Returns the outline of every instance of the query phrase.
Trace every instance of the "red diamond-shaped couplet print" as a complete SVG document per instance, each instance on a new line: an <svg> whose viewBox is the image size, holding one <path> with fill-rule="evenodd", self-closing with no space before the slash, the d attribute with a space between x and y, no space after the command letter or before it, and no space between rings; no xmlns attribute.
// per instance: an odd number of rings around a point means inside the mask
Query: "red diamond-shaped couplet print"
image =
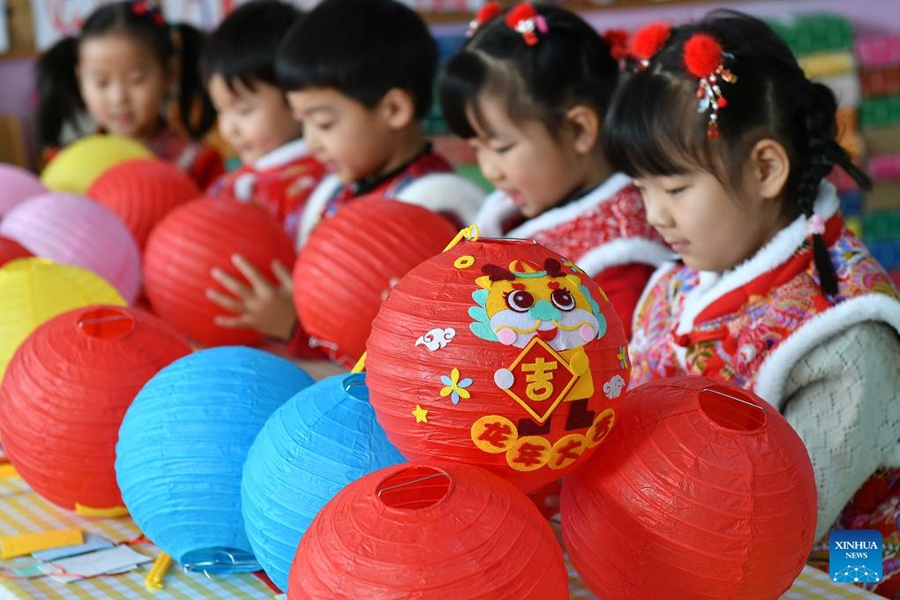
<svg viewBox="0 0 900 600"><path fill-rule="evenodd" d="M579 378L570 365L563 357L538 337L534 337L510 366L509 370L513 375L513 384L505 391L523 407L536 422L541 423L546 421Z"/></svg>

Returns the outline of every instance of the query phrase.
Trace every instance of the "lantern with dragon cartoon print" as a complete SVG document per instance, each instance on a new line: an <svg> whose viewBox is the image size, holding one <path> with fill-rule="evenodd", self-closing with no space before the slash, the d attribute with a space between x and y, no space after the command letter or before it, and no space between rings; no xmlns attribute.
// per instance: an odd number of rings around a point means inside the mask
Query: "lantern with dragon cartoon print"
<svg viewBox="0 0 900 600"><path fill-rule="evenodd" d="M487 239L476 241L466 240L414 268L394 287L372 325L366 365L371 401L391 442L411 461L437 457L480 466L504 477L526 493L563 476L596 451L615 424L629 378L630 366L623 327L604 293L592 279L565 258L532 241Z"/></svg>

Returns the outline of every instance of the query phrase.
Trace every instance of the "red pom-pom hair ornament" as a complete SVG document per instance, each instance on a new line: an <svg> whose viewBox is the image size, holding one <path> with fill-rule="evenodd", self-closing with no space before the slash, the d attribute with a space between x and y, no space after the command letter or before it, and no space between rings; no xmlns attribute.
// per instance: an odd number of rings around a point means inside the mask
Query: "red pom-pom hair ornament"
<svg viewBox="0 0 900 600"><path fill-rule="evenodd" d="M214 322L216 315L234 316L205 297L207 288L217 288L228 294L211 276L212 269L217 268L250 286L231 261L232 255L239 254L271 281L276 281L270 269L273 260L278 260L288 269L292 268L294 259L293 243L278 223L262 209L254 205L229 199L202 198L183 205L170 212L154 229L147 243L144 258L146 292L154 312L169 322L190 339L204 346L235 345L250 345L262 341L263 334L247 329L225 329Z"/></svg>
<svg viewBox="0 0 900 600"><path fill-rule="evenodd" d="M715 73L717 69L722 63L723 58L721 45L713 37L707 34L695 34L684 44L684 56L685 64L689 72L696 77L706 78Z"/></svg>
<svg viewBox="0 0 900 600"><path fill-rule="evenodd" d="M610 54L612 58L618 61L627 58L629 51L629 41L627 31L620 29L609 29L601 37L610 46Z"/></svg>
<svg viewBox="0 0 900 600"><path fill-rule="evenodd" d="M534 490L578 467L598 446L612 427L631 373L624 330L608 299L588 275L560 256L533 241L487 240L462 242L411 270L393 289L373 322L366 364L371 403L391 442L410 460L440 459L479 465L507 479L524 491Z"/></svg>
<svg viewBox="0 0 900 600"><path fill-rule="evenodd" d="M551 528L528 499L506 481L482 469L466 465L434 462L402 464L376 471L349 484L321 509L299 543L289 576L288 593L289 600L313 598L417 598L423 600L470 598L497 600L562 600L568 598L568 578L560 547Z"/></svg>
<svg viewBox="0 0 900 600"><path fill-rule="evenodd" d="M168 162L154 158L127 160L110 168L98 177L88 190L87 195L109 208L120 217L133 234L139 246L143 251L151 230L170 211L178 206L201 196L199 188L187 174Z"/></svg>
<svg viewBox="0 0 900 600"><path fill-rule="evenodd" d="M466 37L472 37L477 31L480 28L498 16L502 12L502 8L498 2L494 1L489 1L482 5L476 14L474 19L469 22Z"/></svg>
<svg viewBox="0 0 900 600"><path fill-rule="evenodd" d="M563 539L573 565L591 590L601 598L658 599L662 589L669 600L703 600L779 598L800 573L813 544L816 526L817 502L813 469L805 446L789 423L769 404L749 392L702 377L681 377L654 381L630 391L619 415L619 420L600 452L563 482L561 509Z"/></svg>
<svg viewBox="0 0 900 600"><path fill-rule="evenodd" d="M645 67L651 59L667 41L671 33L671 26L667 23L652 23L638 30L631 39L630 44L630 50L632 55Z"/></svg>
<svg viewBox="0 0 900 600"><path fill-rule="evenodd" d="M454 237L457 231L446 218L423 207L374 195L359 199L343 208L316 228L294 265L293 275L295 304L304 330L313 338L313 343L325 348L333 358L350 367L362 356L372 323L382 302L394 284L413 267L439 253Z"/></svg>
<svg viewBox="0 0 900 600"><path fill-rule="evenodd" d="M720 80L729 83L734 83L738 80L723 64L725 56L721 46L713 37L707 34L695 34L684 44L684 60L687 71L693 76L698 78L697 96L698 100L698 112L709 112L709 117L707 129L707 138L717 138L719 134L718 119L718 110L727 106L727 101L723 94L719 84Z"/></svg>
<svg viewBox="0 0 900 600"><path fill-rule="evenodd" d="M125 513L114 470L115 448L122 419L138 392L160 369L191 352L190 346L169 324L145 312L124 307L96 305L69 311L53 318L36 329L17 350L9 364L0 392L0 432L8 457L23 479L40 495L61 507L88 515L112 515Z"/></svg>

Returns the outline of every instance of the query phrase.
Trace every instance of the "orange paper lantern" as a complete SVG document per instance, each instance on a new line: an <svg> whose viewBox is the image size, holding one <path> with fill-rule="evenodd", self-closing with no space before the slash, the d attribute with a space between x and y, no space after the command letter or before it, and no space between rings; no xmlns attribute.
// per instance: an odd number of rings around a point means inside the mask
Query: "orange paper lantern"
<svg viewBox="0 0 900 600"><path fill-rule="evenodd" d="M439 253L456 234L456 230L447 219L423 207L377 196L370 196L354 201L317 227L295 263L293 275L295 304L304 330L335 359L351 367L364 352L371 325L383 300L392 286L413 267Z"/></svg>
<svg viewBox="0 0 900 600"><path fill-rule="evenodd" d="M222 328L214 323L215 316L231 314L208 299L205 292L209 287L225 291L211 276L212 268L218 268L249 285L231 262L231 255L240 254L274 282L270 264L277 259L289 269L293 266L294 254L292 242L277 222L259 207L234 200L203 198L176 208L159 223L149 238L144 255L144 276L146 292L154 311L194 341L205 346L232 345L249 345L262 341L264 335L251 330Z"/></svg>
<svg viewBox="0 0 900 600"><path fill-rule="evenodd" d="M563 537L572 562L586 584L601 598L609 598L695 600L779 598L800 574L813 543L816 524L816 491L812 467L805 446L787 421L762 399L748 392L701 377L683 377L650 382L628 393L618 424L599 453L582 468L564 480L561 507Z"/></svg>
<svg viewBox="0 0 900 600"><path fill-rule="evenodd" d="M560 600L568 598L568 576L559 545L549 524L542 518L532 503L509 483L485 470L465 465L436 462L397 465L376 471L349 484L322 508L302 538L292 564L287 590L289 600L330 597L382 599L407 598L442 600L453 598L489 598L493 600Z"/></svg>
<svg viewBox="0 0 900 600"><path fill-rule="evenodd" d="M614 424L630 374L625 334L613 307L594 281L570 262L537 243L514 240L465 241L414 268L393 288L373 324L366 365L372 404L391 442L410 460L438 458L473 464L499 474L524 491L532 491L576 468L600 444Z"/></svg>
<svg viewBox="0 0 900 600"><path fill-rule="evenodd" d="M120 425L127 409L142 386L162 368L177 359L190 353L189 345L173 328L159 319L139 310L105 305L97 305L69 311L53 318L36 329L13 355L0 391L0 429L6 453L19 474L37 493L57 505L84 514L108 514L124 510L114 468L116 444Z"/></svg>
<svg viewBox="0 0 900 600"><path fill-rule="evenodd" d="M156 158L145 158L124 161L110 168L98 177L87 191L87 195L109 208L122 219L132 233L139 246L143 251L151 230L169 211L186 202L201 196L201 191L188 175L170 163Z"/></svg>
<svg viewBox="0 0 900 600"><path fill-rule="evenodd" d="M12 260L19 258L25 258L33 256L33 254L15 240L0 236L0 267Z"/></svg>

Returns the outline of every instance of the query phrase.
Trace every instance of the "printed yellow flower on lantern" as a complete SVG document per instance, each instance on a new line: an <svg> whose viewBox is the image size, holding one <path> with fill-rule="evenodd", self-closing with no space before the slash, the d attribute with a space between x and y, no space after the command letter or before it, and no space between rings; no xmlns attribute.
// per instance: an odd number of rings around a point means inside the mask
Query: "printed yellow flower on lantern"
<svg viewBox="0 0 900 600"><path fill-rule="evenodd" d="M629 369L630 367L627 346L622 345L618 347L617 357L619 361L620 365L622 369Z"/></svg>
<svg viewBox="0 0 900 600"><path fill-rule="evenodd" d="M449 377L442 374L441 381L446 385L440 391L440 396L443 397L451 396L452 403L458 405L460 398L470 399L470 392L465 389L474 383L472 379L466 378L460 381L460 374L458 368L453 368Z"/></svg>

